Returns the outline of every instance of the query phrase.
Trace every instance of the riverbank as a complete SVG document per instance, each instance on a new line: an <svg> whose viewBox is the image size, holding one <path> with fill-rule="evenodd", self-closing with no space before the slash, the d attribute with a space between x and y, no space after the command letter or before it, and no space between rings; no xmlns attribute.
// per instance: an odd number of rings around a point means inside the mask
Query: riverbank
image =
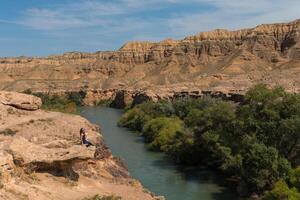
<svg viewBox="0 0 300 200"><path fill-rule="evenodd" d="M123 159L126 164L131 175L132 176L140 181L148 189L158 195L163 195L169 200L183 200L233 200L237 199L237 195L229 189L229 184L224 181L224 177L217 173L206 168L201 168L178 166L162 153L150 151L149 150L143 138L136 133L126 128L119 127L117 124L123 112L122 110L105 107L83 107L81 110L81 115L90 121L95 124L101 125L101 131L106 142L113 154Z"/></svg>

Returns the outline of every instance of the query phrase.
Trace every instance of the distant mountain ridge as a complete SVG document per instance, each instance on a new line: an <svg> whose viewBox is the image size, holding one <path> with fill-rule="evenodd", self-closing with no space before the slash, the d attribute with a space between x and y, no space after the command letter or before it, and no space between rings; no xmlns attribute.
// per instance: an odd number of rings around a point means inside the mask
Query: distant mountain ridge
<svg viewBox="0 0 300 200"><path fill-rule="evenodd" d="M110 51L90 53L71 52L60 55L54 55L43 58L20 57L16 58L0 58L0 89L7 90L21 91L30 88L35 91L65 91L122 89L126 88L143 90L151 88L168 88L172 89L181 88L195 88L200 90L227 91L244 91L255 83L262 82L272 86L281 85L292 92L300 92L300 19L287 23L265 24L253 28L231 31L220 29L201 33L178 40L167 39L160 42L129 42L125 44L117 51Z"/></svg>

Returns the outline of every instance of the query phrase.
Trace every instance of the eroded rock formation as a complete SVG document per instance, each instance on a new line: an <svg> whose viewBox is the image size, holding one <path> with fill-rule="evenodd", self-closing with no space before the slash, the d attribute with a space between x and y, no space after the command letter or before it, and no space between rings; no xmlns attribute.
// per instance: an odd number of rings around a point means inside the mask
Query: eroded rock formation
<svg viewBox="0 0 300 200"><path fill-rule="evenodd" d="M34 96L29 96L25 94L18 93L14 93L2 91L0 91L0 103L6 105L12 106L20 109L29 110L38 110L41 106L42 104L41 99Z"/></svg>
<svg viewBox="0 0 300 200"><path fill-rule="evenodd" d="M168 88L176 90L180 88L188 88L215 93L220 92L225 94L234 93L243 93L254 84L261 82L273 86L280 85L292 92L300 92L300 20L287 23L270 24L260 25L254 28L231 31L220 29L209 32L204 32L178 40L169 39L159 42L130 42L124 45L117 51L89 53L72 52L61 55L55 55L42 58L31 58L25 57L0 59L0 89L11 91L22 91L29 88L34 91L49 92L88 91L86 104L91 104L96 101L114 98L118 90L136 91L140 90L145 91L150 89L159 95L160 88Z"/></svg>
<svg viewBox="0 0 300 200"><path fill-rule="evenodd" d="M140 183L130 177L126 168L120 160L113 157L109 149L107 148L99 131L99 127L93 125L83 118L79 116L39 110L40 103L40 99L28 95L11 92L0 92L0 199L11 200L23 199L38 200L43 200L54 199L58 200L79 199L97 194L102 195L109 195L114 194L128 200L141 200L139 199L151 200L155 198L149 193L145 192ZM79 131L82 127L86 128L89 134L88 137L97 146L88 148L80 144L79 135Z"/></svg>

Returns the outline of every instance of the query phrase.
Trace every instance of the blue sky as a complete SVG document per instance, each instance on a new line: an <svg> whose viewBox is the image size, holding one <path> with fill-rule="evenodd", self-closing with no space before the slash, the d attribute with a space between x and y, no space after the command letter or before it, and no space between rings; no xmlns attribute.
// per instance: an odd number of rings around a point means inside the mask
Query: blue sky
<svg viewBox="0 0 300 200"><path fill-rule="evenodd" d="M168 38L180 39L193 34L218 28L236 29L250 27L263 23L286 22L300 18L300 0L195 0L1 0L0 13L0 57L9 56L42 56L62 53L68 51L77 51L92 52L100 50L115 50L119 48L127 41L158 41Z"/></svg>

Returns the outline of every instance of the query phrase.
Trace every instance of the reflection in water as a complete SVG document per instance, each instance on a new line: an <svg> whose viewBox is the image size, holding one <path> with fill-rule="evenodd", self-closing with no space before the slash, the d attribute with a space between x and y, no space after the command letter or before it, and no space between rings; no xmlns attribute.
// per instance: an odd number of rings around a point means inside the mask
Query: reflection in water
<svg viewBox="0 0 300 200"><path fill-rule="evenodd" d="M158 195L163 195L169 200L232 200L237 199L235 194L229 191L228 188L221 186L222 185L221 181L223 178L210 170L190 167L181 167L173 163L162 153L148 151L143 139L133 132L127 129L119 127L117 125L118 120L122 114L121 110L103 107L84 107L82 110L81 115L89 120L93 123L100 125L105 141L112 151L114 155L120 157L125 161L132 176L140 181L148 189Z"/></svg>

